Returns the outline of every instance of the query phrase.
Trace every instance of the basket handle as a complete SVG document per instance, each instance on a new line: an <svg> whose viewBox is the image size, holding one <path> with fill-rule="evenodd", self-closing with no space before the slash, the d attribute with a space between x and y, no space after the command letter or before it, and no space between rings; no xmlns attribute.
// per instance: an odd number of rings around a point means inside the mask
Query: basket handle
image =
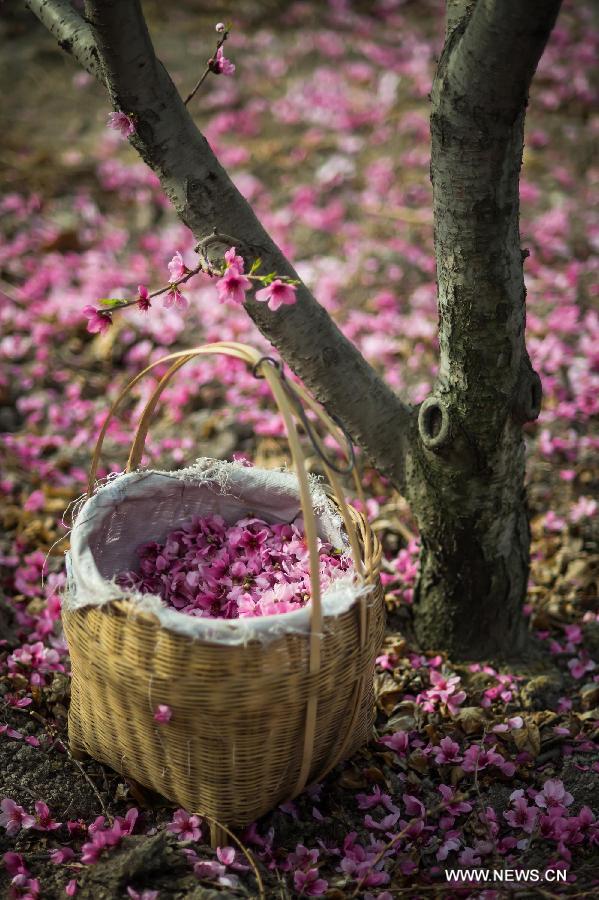
<svg viewBox="0 0 599 900"><path fill-rule="evenodd" d="M284 420L299 488L300 500L304 521L305 537L309 552L311 593L309 672L314 677L321 669L321 637L323 622L319 564L317 524L308 481L305 459L294 418L295 412L287 394L290 390L299 402L303 399L315 413L327 430L336 438L339 429L325 412L301 386L287 381L283 388L281 373L253 348L237 342L218 342L167 355L148 366L126 385L113 403L100 432L94 451L88 484L88 497L93 494L101 451L108 426L119 406L137 383L148 373L159 366L171 361L171 366L158 382L142 414L131 448L126 471L133 471L141 462L150 421L161 395L175 373L190 360L206 355L221 354L242 360L256 370L260 369L270 388L279 411ZM356 572L369 580L370 572L365 572L354 517L350 512L339 481L334 471L323 461L324 467L346 528ZM309 776L312 761L316 721L316 696L313 692L308 699L302 763L293 797L302 791ZM360 605L360 633L361 645L365 640L366 609L363 600ZM367 522L362 529L368 560L373 539ZM359 479L354 471L356 485L361 496ZM318 444L322 450L320 438L316 437Z"/></svg>

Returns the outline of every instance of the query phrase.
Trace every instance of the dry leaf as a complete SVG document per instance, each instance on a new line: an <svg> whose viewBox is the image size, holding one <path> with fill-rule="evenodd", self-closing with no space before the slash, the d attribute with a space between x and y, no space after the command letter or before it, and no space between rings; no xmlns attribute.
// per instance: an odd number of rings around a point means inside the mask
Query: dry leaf
<svg viewBox="0 0 599 900"><path fill-rule="evenodd" d="M536 758L540 752L541 744L540 732L536 724L527 720L521 729L512 731L512 737L516 746L519 751L526 751Z"/></svg>
<svg viewBox="0 0 599 900"><path fill-rule="evenodd" d="M486 723L486 717L484 711L478 707L463 707L456 716L455 720L459 725L466 735L482 733Z"/></svg>
<svg viewBox="0 0 599 900"><path fill-rule="evenodd" d="M408 763L410 767L423 774L428 770L428 758L421 750L416 750L408 756Z"/></svg>
<svg viewBox="0 0 599 900"><path fill-rule="evenodd" d="M380 785L386 785L386 779L383 773L379 768L375 767L367 767L362 772L363 776L371 783L376 783Z"/></svg>
<svg viewBox="0 0 599 900"><path fill-rule="evenodd" d="M362 790L368 787L368 783L362 772L354 768L348 768L342 773L338 779L338 784L342 787L351 790Z"/></svg>

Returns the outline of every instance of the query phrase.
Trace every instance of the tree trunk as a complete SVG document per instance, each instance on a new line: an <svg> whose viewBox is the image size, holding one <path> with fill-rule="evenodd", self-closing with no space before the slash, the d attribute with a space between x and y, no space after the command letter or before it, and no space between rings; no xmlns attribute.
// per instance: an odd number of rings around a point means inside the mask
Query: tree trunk
<svg viewBox="0 0 599 900"><path fill-rule="evenodd" d="M433 186L439 317L440 373L432 395L421 405L408 480L408 496L422 535L421 573L415 596L416 631L424 646L443 649L460 658L522 652L526 638L522 607L527 588L530 540L526 504L523 423L537 418L541 403L541 381L532 368L525 346L525 292L519 230L519 184L527 91L534 69L557 14L557 5L506 1L497 5L479 0L470 16L471 3L464 4L464 16L458 18L453 4L447 39L433 87L431 125L432 143L431 176Z"/></svg>

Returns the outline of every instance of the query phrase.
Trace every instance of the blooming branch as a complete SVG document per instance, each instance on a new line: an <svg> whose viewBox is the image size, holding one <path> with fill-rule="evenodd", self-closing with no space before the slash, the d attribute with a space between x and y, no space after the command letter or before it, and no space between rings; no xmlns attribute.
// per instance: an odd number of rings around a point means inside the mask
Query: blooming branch
<svg viewBox="0 0 599 900"><path fill-rule="evenodd" d="M138 285L137 295L132 298L100 298L100 309L90 305L83 308L83 313L88 319L87 330L92 333L104 333L111 327L113 313L135 306L142 311L148 311L152 305L151 300L164 294L163 307L184 310L188 307L188 301L178 288L199 274L218 278L216 286L219 302L241 305L245 302L247 292L255 286L261 285L261 289L256 291L255 300L266 303L273 312L284 306L296 303L296 286L298 281L275 273L257 274L263 262L259 258L253 262L249 272L245 273L245 260L237 253L234 245L225 252L221 265L215 265L208 257L206 252L210 244L235 241L235 238L214 232L195 247L200 259L196 266L188 269L179 250L168 263L169 283L151 292L143 285Z"/></svg>
<svg viewBox="0 0 599 900"><path fill-rule="evenodd" d="M206 67L198 81L184 101L186 106L193 98L207 77L211 73L216 74L233 75L235 71L235 65L225 57L222 47L229 35L231 26L220 22L215 27L216 32L221 35L217 43L214 55L207 62Z"/></svg>

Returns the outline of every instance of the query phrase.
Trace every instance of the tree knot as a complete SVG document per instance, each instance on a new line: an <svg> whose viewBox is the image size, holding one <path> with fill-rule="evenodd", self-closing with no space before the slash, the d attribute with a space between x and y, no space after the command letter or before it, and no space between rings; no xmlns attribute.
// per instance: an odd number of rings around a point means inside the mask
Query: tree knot
<svg viewBox="0 0 599 900"><path fill-rule="evenodd" d="M426 399L420 406L418 417L418 426L421 439L426 448L437 452L449 443L450 435L450 418L448 406L445 400L438 396L433 395Z"/></svg>
<svg viewBox="0 0 599 900"><path fill-rule="evenodd" d="M515 421L522 424L536 420L540 414L542 402L542 385L541 380L537 372L533 370L529 362L523 369L522 374L518 383L512 408L512 415Z"/></svg>

